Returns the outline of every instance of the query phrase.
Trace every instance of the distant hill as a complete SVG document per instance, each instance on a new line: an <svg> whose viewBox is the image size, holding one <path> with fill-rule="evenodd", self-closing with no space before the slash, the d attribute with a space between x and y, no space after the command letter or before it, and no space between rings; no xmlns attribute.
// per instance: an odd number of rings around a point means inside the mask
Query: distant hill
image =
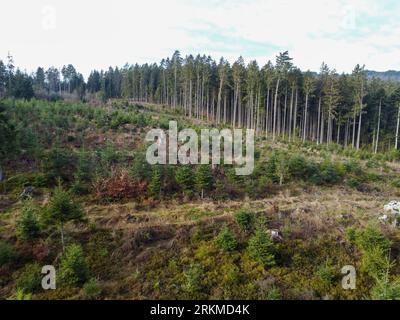
<svg viewBox="0 0 400 320"><path fill-rule="evenodd" d="M390 71L380 72L367 70L367 76L371 78L376 77L376 78L380 78L383 80L391 80L400 81L400 71L388 70Z"/></svg>

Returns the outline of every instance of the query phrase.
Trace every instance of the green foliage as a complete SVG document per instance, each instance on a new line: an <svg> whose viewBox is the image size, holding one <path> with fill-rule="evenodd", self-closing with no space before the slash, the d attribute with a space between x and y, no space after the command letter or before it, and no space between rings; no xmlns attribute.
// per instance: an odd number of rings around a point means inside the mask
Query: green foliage
<svg viewBox="0 0 400 320"><path fill-rule="evenodd" d="M74 189L74 193L79 194L85 193L89 190L88 184L92 181L93 177L93 163L92 158L90 153L83 148L79 153L77 168L75 174L75 180L73 188Z"/></svg>
<svg viewBox="0 0 400 320"><path fill-rule="evenodd" d="M271 181L275 183L279 182L279 178L277 175L277 160L278 162L277 154L275 153L273 153L269 158L266 164L266 171L265 173L267 178L271 180Z"/></svg>
<svg viewBox="0 0 400 320"><path fill-rule="evenodd" d="M382 233L378 228L370 224L366 229L352 229L348 232L348 236L351 241L355 243L362 253L361 266L361 270L365 272L375 280L375 284L371 291L371 295L372 299L400 299L400 283L398 279L391 282L389 278L390 276L390 271L394 264L390 260L390 249L391 243Z"/></svg>
<svg viewBox="0 0 400 320"><path fill-rule="evenodd" d="M221 250L229 252L232 251L236 250L237 246L237 242L235 236L229 229L226 225L221 231L216 240L217 245Z"/></svg>
<svg viewBox="0 0 400 320"><path fill-rule="evenodd" d="M275 250L274 245L269 236L262 228L258 228L253 236L249 239L248 246L248 252L251 257L258 262L265 268L271 267L275 265Z"/></svg>
<svg viewBox="0 0 400 320"><path fill-rule="evenodd" d="M42 279L41 268L37 262L32 264L28 264L24 266L22 270L18 271L14 276L16 279L16 287L21 290L22 290L26 293L34 293L41 289L41 283Z"/></svg>
<svg viewBox="0 0 400 320"><path fill-rule="evenodd" d="M112 249L112 238L107 231L97 231L95 234L91 235L90 239L87 245L86 250L87 261L91 274L97 278L101 279L108 278L112 272L112 268L114 265L114 261L110 253Z"/></svg>
<svg viewBox="0 0 400 320"><path fill-rule="evenodd" d="M159 198L161 193L161 171L159 167L157 165L153 170L151 179L148 189L149 187L149 193L152 197Z"/></svg>
<svg viewBox="0 0 400 320"><path fill-rule="evenodd" d="M321 265L316 272L316 274L322 282L326 285L331 285L335 277L335 271L333 267L328 263L324 263L326 264Z"/></svg>
<svg viewBox="0 0 400 320"><path fill-rule="evenodd" d="M308 177L309 171L308 173L309 168L308 163L305 157L301 155L294 155L289 158L288 165L288 169L289 173L293 178L306 180Z"/></svg>
<svg viewBox="0 0 400 320"><path fill-rule="evenodd" d="M6 300L31 300L32 298L32 294L30 293L25 293L23 289L17 289L15 293L10 297Z"/></svg>
<svg viewBox="0 0 400 320"><path fill-rule="evenodd" d="M199 293L202 289L202 280L204 271L203 270L202 266L199 264L191 264L189 268L184 272L185 280L184 289L192 296Z"/></svg>
<svg viewBox="0 0 400 320"><path fill-rule="evenodd" d="M380 278L371 290L371 299L374 300L400 300L400 277L398 276L394 277L394 279L390 281L389 279L389 275L381 279Z"/></svg>
<svg viewBox="0 0 400 320"><path fill-rule="evenodd" d="M192 194L194 185L193 173L191 167L188 165L183 165L178 167L175 174L175 178L180 187L180 188L185 194L190 195Z"/></svg>
<svg viewBox="0 0 400 320"><path fill-rule="evenodd" d="M60 282L66 286L71 286L73 287L82 285L88 278L89 272L86 260L81 246L76 244L70 244L66 249L61 259L59 271L59 276Z"/></svg>
<svg viewBox="0 0 400 320"><path fill-rule="evenodd" d="M0 240L0 266L13 262L14 260L17 256L17 254L14 249L12 245L4 241Z"/></svg>
<svg viewBox="0 0 400 320"><path fill-rule="evenodd" d="M330 185L336 184L340 182L344 174L343 169L338 163L335 163L329 160L325 160L321 165L321 178L323 183Z"/></svg>
<svg viewBox="0 0 400 320"><path fill-rule="evenodd" d="M238 211L237 211L234 216L236 222L240 227L242 230L247 232L253 230L255 223L255 213L243 209Z"/></svg>
<svg viewBox="0 0 400 320"><path fill-rule="evenodd" d="M132 177L139 181L148 181L150 180L150 176L151 168L150 164L147 162L145 154L140 152L135 154L133 162L130 173Z"/></svg>
<svg viewBox="0 0 400 320"><path fill-rule="evenodd" d="M70 192L64 191L60 184L55 188L55 189L52 197L46 209L44 217L45 222L50 223L55 223L59 225L61 234L61 241L64 249L64 226L66 223L71 221L76 222L83 221L84 215L83 211L80 205L74 202L73 198Z"/></svg>
<svg viewBox="0 0 400 320"><path fill-rule="evenodd" d="M376 226L372 225L368 225L365 229L350 229L348 233L351 240L354 240L355 244L364 252L371 251L376 248L381 248L382 250L387 252L390 248L391 243Z"/></svg>
<svg viewBox="0 0 400 320"><path fill-rule="evenodd" d="M268 292L266 296L266 300L281 300L282 298L282 294L280 289L276 287L272 287Z"/></svg>
<svg viewBox="0 0 400 320"><path fill-rule="evenodd" d="M214 179L212 170L210 165L199 165L197 170L196 173L196 182L195 180L197 190L199 191L203 199L204 192L206 192L211 191L214 185Z"/></svg>
<svg viewBox="0 0 400 320"><path fill-rule="evenodd" d="M60 177L67 182L70 178L74 170L75 164L75 160L76 162L75 156L72 151L66 148L62 148L57 146L48 151L44 160L44 164L46 172L50 178L54 180Z"/></svg>
<svg viewBox="0 0 400 320"><path fill-rule="evenodd" d="M6 107L3 101L0 101L0 158L2 158L6 156L9 151L13 148L15 141L14 127L9 118L9 114L6 111ZM0 170L1 168L1 161L0 163Z"/></svg>
<svg viewBox="0 0 400 320"><path fill-rule="evenodd" d="M92 278L87 282L85 283L83 288L85 293L85 296L90 299L94 300L99 298L102 292L101 288L98 281L96 279Z"/></svg>
<svg viewBox="0 0 400 320"><path fill-rule="evenodd" d="M281 152L279 153L278 154L276 164L276 174L279 179L279 184L282 185L289 174L288 157L287 153Z"/></svg>
<svg viewBox="0 0 400 320"><path fill-rule="evenodd" d="M51 222L52 221L60 224L64 224L70 221L81 221L84 215L81 206L74 202L72 195L66 191L59 184L54 190L53 196L51 198L46 211L46 215L47 221Z"/></svg>
<svg viewBox="0 0 400 320"><path fill-rule="evenodd" d="M20 216L16 223L16 234L17 238L21 241L30 241L36 239L40 234L40 227L37 216L37 209L31 201L27 201L21 211Z"/></svg>

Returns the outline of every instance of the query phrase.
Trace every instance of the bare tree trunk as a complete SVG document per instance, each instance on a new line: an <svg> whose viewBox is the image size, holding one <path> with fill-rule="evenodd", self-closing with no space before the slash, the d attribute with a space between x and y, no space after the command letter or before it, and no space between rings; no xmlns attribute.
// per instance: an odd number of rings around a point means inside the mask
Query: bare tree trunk
<svg viewBox="0 0 400 320"><path fill-rule="evenodd" d="M321 143L320 142L320 135L321 119L321 96L319 99L318 113L318 117L317 132L317 144Z"/></svg>
<svg viewBox="0 0 400 320"><path fill-rule="evenodd" d="M398 147L398 137L399 133L400 117L400 102L398 105L397 125L396 128L395 144L395 148L397 151Z"/></svg>
<svg viewBox="0 0 400 320"><path fill-rule="evenodd" d="M64 235L64 231L63 224L62 221L60 226L61 232L61 239L63 253L65 250L65 246Z"/></svg>
<svg viewBox="0 0 400 320"><path fill-rule="evenodd" d="M277 104L278 92L279 88L280 78L278 78L275 92L274 103L274 107L273 124L273 142L275 142L276 136L276 129L277 111Z"/></svg>
<svg viewBox="0 0 400 320"><path fill-rule="evenodd" d="M270 89L268 86L267 91L267 100L266 111L265 124L266 138L268 138L268 132L269 128L268 124L269 116L269 99L270 93Z"/></svg>
<svg viewBox="0 0 400 320"><path fill-rule="evenodd" d="M378 148L379 138L380 128L381 112L382 99L380 99L379 109L378 116L378 120L377 131L376 135L375 144L374 152L376 155Z"/></svg>
<svg viewBox="0 0 400 320"><path fill-rule="evenodd" d="M352 148L356 147L355 146L355 136L356 120L356 110L354 110L353 125L352 141Z"/></svg>
<svg viewBox="0 0 400 320"><path fill-rule="evenodd" d="M308 93L306 94L305 107L304 120L303 137L303 142L305 142L306 138L307 119L307 115L308 103L309 95Z"/></svg>
<svg viewBox="0 0 400 320"><path fill-rule="evenodd" d="M360 109L359 122L358 127L357 142L356 149L359 150L360 144L361 127L362 123L362 108Z"/></svg>

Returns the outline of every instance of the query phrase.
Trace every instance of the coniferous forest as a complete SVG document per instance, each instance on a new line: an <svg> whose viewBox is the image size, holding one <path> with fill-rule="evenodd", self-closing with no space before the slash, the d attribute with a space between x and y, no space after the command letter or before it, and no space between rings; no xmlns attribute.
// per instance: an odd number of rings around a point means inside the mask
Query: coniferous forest
<svg viewBox="0 0 400 320"><path fill-rule="evenodd" d="M357 149L364 148L376 152L384 152L398 148L400 109L400 86L397 78L383 77L377 73L366 71L362 65L356 65L351 74L338 74L334 68L323 62L318 73L298 69L292 62L288 52L280 53L274 61L259 65L257 61L246 63L241 56L232 65L222 57L218 62L205 55L189 55L183 58L177 50L171 57L164 59L159 63L126 65L122 67L110 67L106 70L92 70L86 82L83 76L70 64L59 69L52 67L46 70L39 67L35 74L26 74L14 66L13 58L9 56L4 62L0 62L0 95L21 98L37 97L56 100L60 98L79 99L83 101L116 99L121 98L144 103L160 104L179 109L190 118L200 119L215 123L255 129L260 134L264 132L275 140L284 140L289 142L295 138L312 141L321 144L337 143Z"/></svg>
<svg viewBox="0 0 400 320"><path fill-rule="evenodd" d="M39 66L34 74L22 71L11 55L0 62L0 299L17 300L111 299L254 300L385 300L400 299L399 231L400 213L400 168L399 163L400 83L393 72L377 73L357 64L350 74L340 74L323 62L318 72L299 70L288 52L278 53L275 61L246 63L241 56L233 64L222 58L218 61L203 55L183 57L178 51L158 64L137 64L92 71L86 79L72 64L45 69ZM231 164L150 164L145 157L149 142L145 137L151 129L168 129L171 121L176 121L179 129L190 128L198 132L204 128L249 128L255 130L254 171L248 176L238 176ZM47 271L54 276L43 285L43 276Z"/></svg>

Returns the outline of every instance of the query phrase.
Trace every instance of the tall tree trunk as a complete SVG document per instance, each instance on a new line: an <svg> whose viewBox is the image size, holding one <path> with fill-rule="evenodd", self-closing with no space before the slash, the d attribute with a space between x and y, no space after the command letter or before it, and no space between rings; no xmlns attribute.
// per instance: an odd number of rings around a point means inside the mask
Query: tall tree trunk
<svg viewBox="0 0 400 320"><path fill-rule="evenodd" d="M381 113L382 99L380 99L379 109L378 116L377 133L376 132L375 146L374 151L375 155L377 153L379 140L380 129Z"/></svg>
<svg viewBox="0 0 400 320"><path fill-rule="evenodd" d="M318 111L318 116L317 133L317 144L321 143L320 142L320 135L321 119L321 100L322 100L320 96L319 100Z"/></svg>
<svg viewBox="0 0 400 320"><path fill-rule="evenodd" d="M399 102L398 107L397 124L396 129L395 146L396 151L398 148L398 137L399 133L400 117L400 104Z"/></svg>
<svg viewBox="0 0 400 320"><path fill-rule="evenodd" d="M275 142L276 136L276 131L277 113L277 106L278 92L279 88L280 78L278 78L275 93L274 102L274 106L273 123L273 142Z"/></svg>
<svg viewBox="0 0 400 320"><path fill-rule="evenodd" d="M304 120L303 137L303 142L305 142L306 138L307 119L307 115L308 103L309 95L307 92L306 94L305 107Z"/></svg>
<svg viewBox="0 0 400 320"><path fill-rule="evenodd" d="M267 91L267 100L266 111L265 124L266 138L268 138L268 132L269 128L268 124L269 120L269 99L270 93L270 89L268 86Z"/></svg>
<svg viewBox="0 0 400 320"><path fill-rule="evenodd" d="M61 239L63 253L65 251L65 247L64 234L64 229L63 222L62 221L60 227L61 235Z"/></svg>

